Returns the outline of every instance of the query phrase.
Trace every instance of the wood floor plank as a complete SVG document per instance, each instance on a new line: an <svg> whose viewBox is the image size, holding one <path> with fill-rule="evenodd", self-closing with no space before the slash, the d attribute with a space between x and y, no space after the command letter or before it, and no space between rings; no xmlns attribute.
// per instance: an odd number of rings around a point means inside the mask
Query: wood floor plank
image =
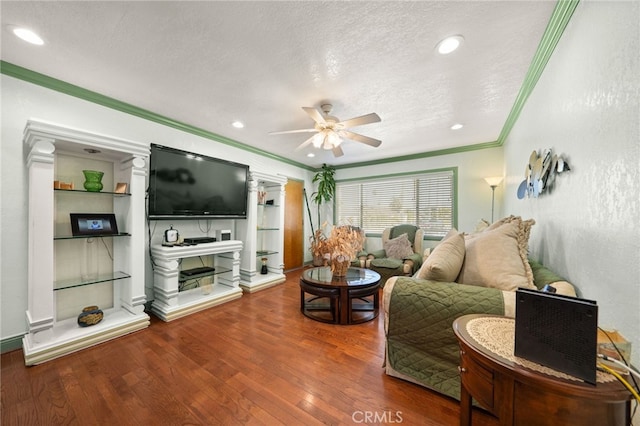
<svg viewBox="0 0 640 426"><path fill-rule="evenodd" d="M158 424L203 425L330 425L376 423L401 423L409 425L450 425L458 423L458 402L416 385L384 375L384 315L363 324L343 326L317 322L300 314L299 270L288 272L286 283L258 292L244 295L239 299L166 323L153 316L148 329L33 367L25 367L22 350L1 354L1 423L8 425L108 424L117 425ZM474 425L495 426L496 420L480 411L474 411Z"/></svg>

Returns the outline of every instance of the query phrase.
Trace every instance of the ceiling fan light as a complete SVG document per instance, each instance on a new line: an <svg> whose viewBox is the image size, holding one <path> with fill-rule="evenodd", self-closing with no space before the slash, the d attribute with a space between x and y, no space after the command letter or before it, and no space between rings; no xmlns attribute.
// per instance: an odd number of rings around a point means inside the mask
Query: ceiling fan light
<svg viewBox="0 0 640 426"><path fill-rule="evenodd" d="M334 148L333 147L331 139L328 133L323 139L322 148L326 150L330 150Z"/></svg>
<svg viewBox="0 0 640 426"><path fill-rule="evenodd" d="M322 131L321 133L317 133L317 134L313 136L312 143L315 148L319 148L322 146L324 138L324 134Z"/></svg>
<svg viewBox="0 0 640 426"><path fill-rule="evenodd" d="M332 149L340 145L342 141L338 134L334 131L330 131L327 136L324 142L330 146L325 149Z"/></svg>
<svg viewBox="0 0 640 426"><path fill-rule="evenodd" d="M462 43L464 39L461 35L455 35L446 38L440 41L436 47L439 54L445 55L451 53L459 48Z"/></svg>

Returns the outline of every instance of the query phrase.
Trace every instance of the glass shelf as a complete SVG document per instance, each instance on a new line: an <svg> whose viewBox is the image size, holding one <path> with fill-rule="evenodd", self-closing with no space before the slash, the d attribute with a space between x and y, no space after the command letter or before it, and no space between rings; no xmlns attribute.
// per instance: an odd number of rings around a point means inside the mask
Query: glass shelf
<svg viewBox="0 0 640 426"><path fill-rule="evenodd" d="M117 234L104 234L88 235L74 236L70 235L60 236L56 236L55 235L54 240L60 240L77 239L100 238L105 238L120 237L131 236L131 234L127 233L119 233Z"/></svg>
<svg viewBox="0 0 640 426"><path fill-rule="evenodd" d="M131 193L121 193L117 192L101 191L96 192L92 191L81 190L75 189L64 189L54 188L54 192L78 193L89 194L102 194L114 196L120 196L122 197L127 196L131 196Z"/></svg>
<svg viewBox="0 0 640 426"><path fill-rule="evenodd" d="M279 205L274 204L258 203L258 206L268 207L271 208L275 207L279 207Z"/></svg>
<svg viewBox="0 0 640 426"><path fill-rule="evenodd" d="M265 250L260 250L256 252L257 257L258 256L263 256L276 254L278 253L277 251Z"/></svg>
<svg viewBox="0 0 640 426"><path fill-rule="evenodd" d="M96 284L106 282L120 280L130 278L130 275L120 271L115 271L115 272L104 274L98 274L95 278L83 280L84 279L79 278L57 281L54 282L53 290L56 291L77 287Z"/></svg>
<svg viewBox="0 0 640 426"><path fill-rule="evenodd" d="M198 274L187 276L180 274L179 278L179 282L183 283L192 280L196 280L207 276L211 276L220 274L233 271L232 270L232 269L221 267L217 267L216 265L215 271L210 271L199 274Z"/></svg>
<svg viewBox="0 0 640 426"><path fill-rule="evenodd" d="M260 231L275 231L279 230L279 228L269 227L258 227L257 230Z"/></svg>

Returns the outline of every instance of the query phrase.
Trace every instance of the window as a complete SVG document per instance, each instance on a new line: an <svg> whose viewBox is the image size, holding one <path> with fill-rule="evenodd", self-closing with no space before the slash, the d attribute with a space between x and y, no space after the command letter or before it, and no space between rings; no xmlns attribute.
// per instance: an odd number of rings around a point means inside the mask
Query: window
<svg viewBox="0 0 640 426"><path fill-rule="evenodd" d="M337 223L348 223L362 228L369 233L381 233L385 228L404 223L415 224L421 228L427 238L442 238L455 225L456 219L455 202L456 196L457 168L442 170L407 175L392 175L352 181L336 182L336 215Z"/></svg>

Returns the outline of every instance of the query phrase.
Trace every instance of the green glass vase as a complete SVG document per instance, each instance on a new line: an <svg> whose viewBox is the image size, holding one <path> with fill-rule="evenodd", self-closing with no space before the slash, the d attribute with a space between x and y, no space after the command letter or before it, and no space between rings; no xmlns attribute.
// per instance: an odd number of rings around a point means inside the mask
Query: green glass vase
<svg viewBox="0 0 640 426"><path fill-rule="evenodd" d="M88 170L82 170L85 177L84 187L87 191L92 192L99 192L103 189L103 185L101 181L104 173L100 171Z"/></svg>

